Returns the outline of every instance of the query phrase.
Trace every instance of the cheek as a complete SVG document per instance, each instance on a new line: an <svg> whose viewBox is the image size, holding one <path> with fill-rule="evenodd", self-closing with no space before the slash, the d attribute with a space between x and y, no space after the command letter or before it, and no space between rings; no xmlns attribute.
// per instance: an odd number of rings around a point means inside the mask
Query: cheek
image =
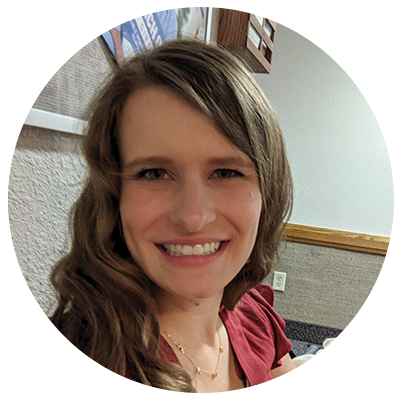
<svg viewBox="0 0 400 400"><path fill-rule="evenodd" d="M262 203L261 194L258 190L250 190L245 192L244 191L239 201L239 206L242 211L243 218L248 221L249 225L258 225L259 219L261 212L261 207Z"/></svg>
<svg viewBox="0 0 400 400"><path fill-rule="evenodd" d="M136 200L135 202L136 197L131 195L133 194L129 191L124 189L121 191L120 206L120 212L121 220L125 235L126 235L129 225L130 225L137 220L137 211Z"/></svg>
<svg viewBox="0 0 400 400"><path fill-rule="evenodd" d="M261 212L262 204L262 200L261 193L258 189L256 190L250 191L248 192L247 201L249 204L249 208L251 213L259 217Z"/></svg>
<svg viewBox="0 0 400 400"><path fill-rule="evenodd" d="M120 207L121 220L124 231L124 235L138 238L142 238L148 228L158 217L160 210L159 202L139 190L130 190L128 188L122 190L121 194ZM130 240L127 236L126 240Z"/></svg>
<svg viewBox="0 0 400 400"><path fill-rule="evenodd" d="M254 240L257 232L261 211L262 203L261 194L258 189L239 190L234 193L230 193L230 195L220 199L221 210L225 210L225 214L230 221L235 225L238 231L240 231L242 236L248 237L248 240Z"/></svg>

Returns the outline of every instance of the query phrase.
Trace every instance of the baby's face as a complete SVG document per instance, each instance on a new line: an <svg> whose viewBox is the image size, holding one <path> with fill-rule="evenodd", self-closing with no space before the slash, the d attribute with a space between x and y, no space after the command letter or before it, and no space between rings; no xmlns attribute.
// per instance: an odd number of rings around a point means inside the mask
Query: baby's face
<svg viewBox="0 0 400 400"><path fill-rule="evenodd" d="M324 360L316 363L309 369L301 379L294 390L289 393L359 393L350 371L347 365L338 360Z"/></svg>

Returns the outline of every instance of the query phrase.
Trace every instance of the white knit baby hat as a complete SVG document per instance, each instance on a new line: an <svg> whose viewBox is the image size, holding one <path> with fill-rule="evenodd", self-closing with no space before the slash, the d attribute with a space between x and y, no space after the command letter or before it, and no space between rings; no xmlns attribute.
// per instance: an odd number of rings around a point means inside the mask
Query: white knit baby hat
<svg viewBox="0 0 400 400"><path fill-rule="evenodd" d="M293 361L300 375L303 376L310 367L319 361L331 359L335 360L339 360L346 364L350 371L356 384L357 388L360 393L386 393L386 391L380 380L370 371L361 364L361 354L351 340L347 338L330 338L324 340L323 347L314 354L306 354L294 358Z"/></svg>

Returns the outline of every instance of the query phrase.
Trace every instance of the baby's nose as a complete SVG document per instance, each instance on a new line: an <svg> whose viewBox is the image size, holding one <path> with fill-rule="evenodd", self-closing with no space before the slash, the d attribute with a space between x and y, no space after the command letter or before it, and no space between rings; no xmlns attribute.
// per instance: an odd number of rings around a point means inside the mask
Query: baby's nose
<svg viewBox="0 0 400 400"><path fill-rule="evenodd" d="M307 392L311 389L311 385L306 381L300 381L297 385L296 387L297 393L305 393Z"/></svg>

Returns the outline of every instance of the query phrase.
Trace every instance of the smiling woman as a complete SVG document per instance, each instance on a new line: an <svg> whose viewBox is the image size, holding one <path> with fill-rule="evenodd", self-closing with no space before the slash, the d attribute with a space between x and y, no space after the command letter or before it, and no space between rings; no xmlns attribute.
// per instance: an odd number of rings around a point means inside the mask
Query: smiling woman
<svg viewBox="0 0 400 400"><path fill-rule="evenodd" d="M133 58L117 70L93 104L84 150L90 170L86 186L74 209L72 250L54 269L52 281L60 296L52 321L68 339L86 354L110 370L147 385L178 391L217 392L237 389L262 383L294 368L288 353L292 345L283 334L284 322L272 308L273 290L261 283L268 274L277 255L285 220L291 209L291 178L281 131L269 103L242 63L227 51L200 42L184 40L171 42Z"/></svg>
<svg viewBox="0 0 400 400"><path fill-rule="evenodd" d="M148 277L159 287L184 299L194 301L199 297L205 299L217 295L219 305L223 290L238 273L248 259L255 242L261 209L261 196L255 167L247 155L233 145L212 123L208 118L171 92L160 88L138 90L128 101L122 114L119 136L122 176L120 207L121 218L125 240L130 253L143 269ZM125 176L125 165L130 165L129 174ZM187 268L196 269L187 272ZM204 255L204 247L208 254Z"/></svg>

